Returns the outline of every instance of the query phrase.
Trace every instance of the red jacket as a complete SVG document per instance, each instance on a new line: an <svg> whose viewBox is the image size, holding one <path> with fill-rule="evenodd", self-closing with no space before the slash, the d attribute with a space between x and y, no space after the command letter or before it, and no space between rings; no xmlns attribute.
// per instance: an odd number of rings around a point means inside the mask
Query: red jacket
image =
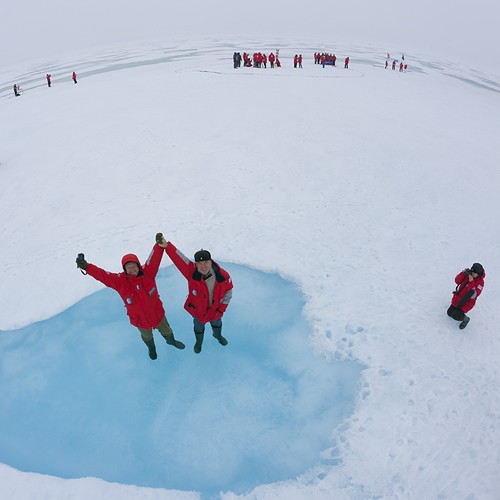
<svg viewBox="0 0 500 500"><path fill-rule="evenodd" d="M452 305L458 308L462 298L466 295L470 295L470 297L460 308L465 314L474 307L478 297L482 292L484 285L485 272L481 275L469 282L469 276L462 271L456 276L455 281L457 288L452 297Z"/></svg>
<svg viewBox="0 0 500 500"><path fill-rule="evenodd" d="M223 315L227 308L232 295L233 284L231 278L227 272L219 266L216 262L212 261L212 267L215 274L215 281L212 304L209 303L209 297L208 288L202 276L198 271L194 262L191 261L170 242L165 249L167 254L178 269L188 281L188 286L189 292L184 305L185 310L191 315L199 320L203 324L220 319Z"/></svg>
<svg viewBox="0 0 500 500"><path fill-rule="evenodd" d="M124 302L131 324L139 328L150 329L156 328L165 315L163 305L159 295L155 280L163 254L163 248L156 243L146 262L142 268L137 257L132 254L125 255L122 260L122 265L130 261L138 263L141 271L137 277L123 273L110 273L90 263L86 270L88 274L108 287L117 291Z"/></svg>

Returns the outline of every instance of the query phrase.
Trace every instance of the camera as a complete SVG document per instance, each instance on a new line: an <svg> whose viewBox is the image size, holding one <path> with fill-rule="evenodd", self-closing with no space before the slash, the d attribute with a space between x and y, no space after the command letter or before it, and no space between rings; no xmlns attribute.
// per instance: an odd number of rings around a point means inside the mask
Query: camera
<svg viewBox="0 0 500 500"><path fill-rule="evenodd" d="M85 260L85 257L83 253L79 253L76 260L78 261L82 261Z"/></svg>
<svg viewBox="0 0 500 500"><path fill-rule="evenodd" d="M467 275L471 275L472 273L471 269L467 268L464 270L464 273Z"/></svg>

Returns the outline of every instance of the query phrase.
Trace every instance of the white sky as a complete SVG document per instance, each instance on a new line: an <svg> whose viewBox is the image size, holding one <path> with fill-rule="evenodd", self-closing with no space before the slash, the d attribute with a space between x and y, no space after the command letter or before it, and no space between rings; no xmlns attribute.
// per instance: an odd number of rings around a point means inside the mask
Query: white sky
<svg viewBox="0 0 500 500"><path fill-rule="evenodd" d="M474 3L457 0L438 1L424 0L409 2L398 0L369 1L365 0L340 1L328 0L312 0L300 8L291 2L258 0L244 4L237 4L228 0L185 2L154 0L145 0L141 2L110 0L105 1L69 2L65 0L29 0L13 7L9 3L3 8L0 41L2 66L27 59L49 60L58 54L98 46L148 39L169 39L173 37L216 37L227 36L270 38L278 36L298 40L362 43L371 43L391 51L417 52L423 55L443 55L463 61L472 66L500 65L499 33L495 24L500 16L500 4L492 0L478 0Z"/></svg>

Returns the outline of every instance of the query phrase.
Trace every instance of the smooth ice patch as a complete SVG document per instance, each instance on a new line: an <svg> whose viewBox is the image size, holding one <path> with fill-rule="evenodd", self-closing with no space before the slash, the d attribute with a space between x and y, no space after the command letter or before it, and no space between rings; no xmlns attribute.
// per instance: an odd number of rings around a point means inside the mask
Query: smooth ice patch
<svg viewBox="0 0 500 500"><path fill-rule="evenodd" d="M358 387L361 366L353 362L327 361L315 355L307 340L312 330L301 313L305 300L295 285L279 277L235 265L223 264L232 275L235 285L233 300L224 319L223 331L230 344L223 348L213 338L208 324L202 354L194 355L192 321L182 308L187 289L186 280L172 267L160 271L157 282L171 324L178 339L187 344L183 352L166 345L159 333L155 332L158 360L151 362L137 330L129 325L120 297L108 288L87 298L55 317L19 330L0 332L0 392L2 399L0 410L0 461L22 470L46 473L66 478L93 476L121 483L199 491L209 495L221 490L242 492L259 484L295 477L320 461L320 452L332 445L331 431L349 413Z"/></svg>

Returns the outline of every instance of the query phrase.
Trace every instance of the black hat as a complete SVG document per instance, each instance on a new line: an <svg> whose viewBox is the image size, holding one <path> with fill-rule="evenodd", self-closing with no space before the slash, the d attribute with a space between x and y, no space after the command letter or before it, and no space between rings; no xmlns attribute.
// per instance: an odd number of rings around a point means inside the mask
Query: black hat
<svg viewBox="0 0 500 500"><path fill-rule="evenodd" d="M480 276L482 275L484 271L483 266L479 263L474 263L471 267L471 271L479 275Z"/></svg>
<svg viewBox="0 0 500 500"><path fill-rule="evenodd" d="M201 249L195 253L194 256L195 262L199 262L211 260L211 255L209 251L202 249Z"/></svg>

